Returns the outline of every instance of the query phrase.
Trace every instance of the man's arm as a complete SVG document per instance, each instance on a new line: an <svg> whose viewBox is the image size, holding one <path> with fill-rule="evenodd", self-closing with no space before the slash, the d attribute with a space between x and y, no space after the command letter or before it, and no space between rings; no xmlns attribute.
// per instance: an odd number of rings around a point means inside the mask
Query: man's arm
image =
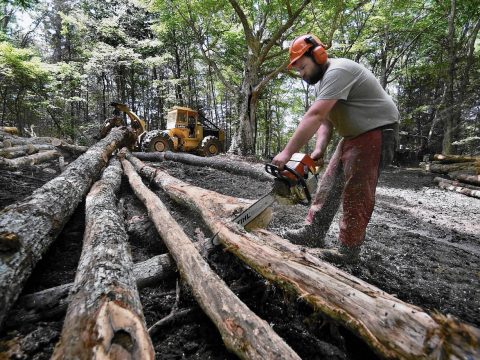
<svg viewBox="0 0 480 360"><path fill-rule="evenodd" d="M320 126L316 133L317 137L316 139L316 143L314 151L310 155L313 160L315 160L318 166L322 166L324 162L325 151L331 139L333 130L333 124L329 121L323 121Z"/></svg>
<svg viewBox="0 0 480 360"><path fill-rule="evenodd" d="M293 135L282 152L281 152L272 160L272 164L276 165L281 170L290 159L293 154L297 152L300 148L308 142L308 141L322 125L324 125L317 135L320 135L317 139L317 145L319 144L323 147L323 152L328 144L329 139L323 139L327 134L330 138L331 130L331 124L328 119L328 114L335 104L337 100L316 100L307 111L303 117Z"/></svg>

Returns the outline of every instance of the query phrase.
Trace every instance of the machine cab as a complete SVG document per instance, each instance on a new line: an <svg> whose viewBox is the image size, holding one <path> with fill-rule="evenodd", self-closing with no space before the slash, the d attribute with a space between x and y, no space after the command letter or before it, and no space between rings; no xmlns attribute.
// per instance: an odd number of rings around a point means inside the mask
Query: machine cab
<svg viewBox="0 0 480 360"><path fill-rule="evenodd" d="M176 106L168 113L167 120L167 130L171 130L176 131L174 135L183 138L202 138L203 136L202 126L199 126L198 116L198 112L192 109L185 107L180 107Z"/></svg>

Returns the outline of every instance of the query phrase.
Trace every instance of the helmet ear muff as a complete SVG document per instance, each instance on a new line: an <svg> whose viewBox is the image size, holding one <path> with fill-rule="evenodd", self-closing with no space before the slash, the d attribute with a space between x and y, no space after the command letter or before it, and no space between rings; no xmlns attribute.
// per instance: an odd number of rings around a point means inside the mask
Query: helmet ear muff
<svg viewBox="0 0 480 360"><path fill-rule="evenodd" d="M319 43L311 36L307 37L304 41L312 45L312 48L310 49L310 53L314 60L317 64L322 65L326 63L328 59L328 55L325 49L323 44Z"/></svg>

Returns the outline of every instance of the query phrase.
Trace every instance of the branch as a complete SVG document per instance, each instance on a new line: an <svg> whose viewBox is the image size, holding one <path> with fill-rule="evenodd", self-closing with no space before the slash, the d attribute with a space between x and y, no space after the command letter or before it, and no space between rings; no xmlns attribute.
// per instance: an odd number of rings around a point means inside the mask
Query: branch
<svg viewBox="0 0 480 360"><path fill-rule="evenodd" d="M254 48L255 41L251 27L245 14L240 6L236 0L228 0L234 9L240 20L242 24L247 42L251 48Z"/></svg>
<svg viewBox="0 0 480 360"><path fill-rule="evenodd" d="M293 15L289 17L285 24L279 28L277 30L267 43L263 47L258 60L260 64L264 62L267 55L270 50L277 42L281 37L283 33L284 33L290 28L306 6L312 1L310 0L304 0L302 4Z"/></svg>
<svg viewBox="0 0 480 360"><path fill-rule="evenodd" d="M232 93L236 93L238 91L234 87L233 88L224 76L222 72L218 67L216 62L212 61L208 55L207 56L206 50L202 47L205 45L201 31L196 28L194 19L193 19L190 5L187 1L186 4L188 10L189 18L185 17L183 12L176 7L177 12L182 18L186 24L189 24L196 38L200 48L202 54L204 59L215 71L223 85ZM175 2L172 3L175 4Z"/></svg>

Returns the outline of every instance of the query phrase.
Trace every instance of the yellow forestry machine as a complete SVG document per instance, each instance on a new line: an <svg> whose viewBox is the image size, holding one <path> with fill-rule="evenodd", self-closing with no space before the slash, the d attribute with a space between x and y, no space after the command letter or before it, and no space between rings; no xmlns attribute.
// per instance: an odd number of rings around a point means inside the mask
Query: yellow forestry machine
<svg viewBox="0 0 480 360"><path fill-rule="evenodd" d="M167 113L167 130L156 130L146 131L146 123L130 110L127 105L118 103L111 103L115 110L113 118L107 119L101 131L101 136L104 137L113 127L125 125L119 116L121 112L125 112L131 121L131 125L136 137L136 150L146 152L151 152L155 151L162 152L167 151L190 152L205 156L214 156L224 151L225 136L225 132L212 123L197 111L190 108L176 106Z"/></svg>

